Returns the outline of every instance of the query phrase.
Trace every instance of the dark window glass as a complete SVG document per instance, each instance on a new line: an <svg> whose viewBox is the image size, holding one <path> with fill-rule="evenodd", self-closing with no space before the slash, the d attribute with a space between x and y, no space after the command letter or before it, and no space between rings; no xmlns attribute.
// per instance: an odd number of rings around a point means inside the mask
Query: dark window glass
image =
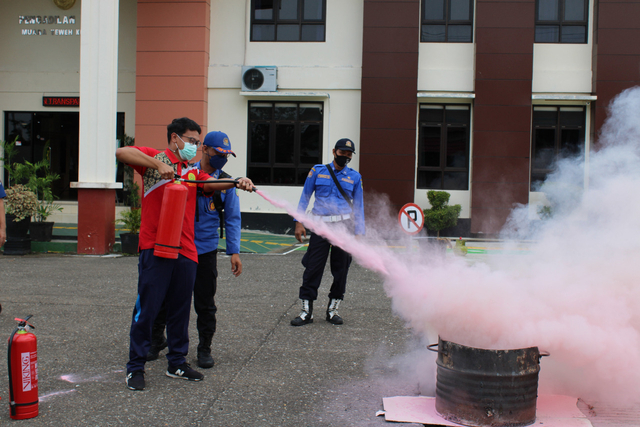
<svg viewBox="0 0 640 427"><path fill-rule="evenodd" d="M587 43L588 14L587 12L588 0L536 0L536 16L535 43Z"/></svg>
<svg viewBox="0 0 640 427"><path fill-rule="evenodd" d="M584 0L565 0L564 21L581 21L586 20L586 5Z"/></svg>
<svg viewBox="0 0 640 427"><path fill-rule="evenodd" d="M557 21L559 16L559 0L538 0L538 20L543 21Z"/></svg>
<svg viewBox="0 0 640 427"><path fill-rule="evenodd" d="M275 40L275 25L264 25L258 24L253 26L253 36L263 41L271 41Z"/></svg>
<svg viewBox="0 0 640 427"><path fill-rule="evenodd" d="M279 20L298 20L298 0L280 0L280 4L278 16Z"/></svg>
<svg viewBox="0 0 640 427"><path fill-rule="evenodd" d="M431 0L423 2L424 18L426 20L445 20L445 0Z"/></svg>
<svg viewBox="0 0 640 427"><path fill-rule="evenodd" d="M582 26L563 26L562 28L561 43L583 43L584 40L586 40L586 27Z"/></svg>
<svg viewBox="0 0 640 427"><path fill-rule="evenodd" d="M247 161L248 176L257 184L282 185L291 185L302 186L310 169L321 161L323 119L322 114L323 105L318 103L264 102L250 102L248 107L249 113L248 133L249 147L249 155Z"/></svg>
<svg viewBox="0 0 640 427"><path fill-rule="evenodd" d="M303 8L303 20L323 20L323 0L305 0Z"/></svg>
<svg viewBox="0 0 640 427"><path fill-rule="evenodd" d="M533 112L533 125L531 167L531 190L536 191L546 178L549 173L553 172L559 159L583 155L585 144L585 108L579 107L535 106Z"/></svg>
<svg viewBox="0 0 640 427"><path fill-rule="evenodd" d="M302 28L301 41L317 41L324 40L325 37L324 32L325 28L324 25L303 25Z"/></svg>
<svg viewBox="0 0 640 427"><path fill-rule="evenodd" d="M284 42L303 41L321 42L325 40L325 30L326 0L252 0L251 41L280 41Z"/></svg>
<svg viewBox="0 0 640 427"><path fill-rule="evenodd" d="M254 13L253 15L255 19L261 19L259 20L268 19L273 19L274 15L273 12L274 0L253 0L254 8Z"/></svg>
<svg viewBox="0 0 640 427"><path fill-rule="evenodd" d="M560 28L559 26L546 26L540 25L535 27L535 41L538 43L555 43L559 42L559 38Z"/></svg>
<svg viewBox="0 0 640 427"><path fill-rule="evenodd" d="M451 0L450 5L450 20L454 21L455 20L471 20L471 3L467 0Z"/></svg>
<svg viewBox="0 0 640 427"><path fill-rule="evenodd" d="M469 169L470 105L444 105L422 104L420 108L419 120L420 124L418 155L417 188L423 189L468 190Z"/></svg>
<svg viewBox="0 0 640 427"><path fill-rule="evenodd" d="M473 0L422 0L421 42L464 42L468 43L473 41Z"/></svg>

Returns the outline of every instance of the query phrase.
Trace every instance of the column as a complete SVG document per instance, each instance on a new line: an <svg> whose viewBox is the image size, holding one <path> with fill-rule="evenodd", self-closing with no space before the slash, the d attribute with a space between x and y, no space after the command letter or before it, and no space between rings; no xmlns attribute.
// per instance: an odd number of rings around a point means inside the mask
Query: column
<svg viewBox="0 0 640 427"><path fill-rule="evenodd" d="M78 182L70 184L78 190L78 253L89 254L105 254L111 252L115 239L115 190L123 185L116 182L116 131L118 52L118 22L119 4L118 0L83 0L81 16L80 89L79 163Z"/></svg>

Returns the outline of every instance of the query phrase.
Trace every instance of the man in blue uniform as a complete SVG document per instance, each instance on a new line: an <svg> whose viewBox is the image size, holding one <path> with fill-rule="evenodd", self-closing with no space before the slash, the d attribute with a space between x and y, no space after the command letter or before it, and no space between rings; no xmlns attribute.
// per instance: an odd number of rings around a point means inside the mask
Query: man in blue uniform
<svg viewBox="0 0 640 427"><path fill-rule="evenodd" d="M223 234L226 230L226 254L230 256L232 274L237 277L242 273L242 263L239 256L241 231L241 217L239 199L234 189L213 192L212 196L199 191L197 197L195 220L195 243L198 254L198 263L193 294L194 298L194 306L197 316L197 327L199 335L199 344L197 350L197 363L200 368L211 368L215 364L211 354L211 342L216 329L216 315L217 309L214 298L217 288L217 262L216 257L219 239L218 227ZM224 132L213 131L207 134L203 142L202 151L202 160L194 164L195 168L199 169L217 179L231 178L222 169L229 155L237 156L231 149L229 138ZM152 347L147 357L148 361L157 359L159 351L166 346L164 336L164 316L161 312L154 324L152 338Z"/></svg>
<svg viewBox="0 0 640 427"><path fill-rule="evenodd" d="M365 231L362 178L360 174L347 166L355 152L355 145L351 140L344 138L337 141L333 150L334 161L326 165L315 165L308 174L298 206L298 211L304 213L308 206L311 196L315 191L315 202L311 213L316 220L331 223L342 223L357 235L364 235ZM330 253L330 262L333 281L329 294L329 302L326 312L326 320L333 324L343 324L343 320L338 314L339 303L344 299L348 270L351 263L351 257L348 253L312 232L310 237L308 249L302 261L304 267L303 282L298 293L302 303L302 310L298 316L290 322L292 326L300 326L313 322L313 304L316 299L327 259ZM296 221L295 235L298 241L302 242L302 236L306 237L305 227Z"/></svg>

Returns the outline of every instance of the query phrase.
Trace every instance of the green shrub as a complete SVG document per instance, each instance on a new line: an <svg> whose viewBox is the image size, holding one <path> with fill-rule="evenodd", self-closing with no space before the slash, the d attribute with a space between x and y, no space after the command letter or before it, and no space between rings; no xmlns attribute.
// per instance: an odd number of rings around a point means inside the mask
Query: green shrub
<svg viewBox="0 0 640 427"><path fill-rule="evenodd" d="M461 205L447 206L450 196L449 192L429 190L427 194L428 199L432 208L424 210L425 220L425 225L428 230L435 231L437 232L437 236L440 237L440 231L443 229L455 226L461 211Z"/></svg>

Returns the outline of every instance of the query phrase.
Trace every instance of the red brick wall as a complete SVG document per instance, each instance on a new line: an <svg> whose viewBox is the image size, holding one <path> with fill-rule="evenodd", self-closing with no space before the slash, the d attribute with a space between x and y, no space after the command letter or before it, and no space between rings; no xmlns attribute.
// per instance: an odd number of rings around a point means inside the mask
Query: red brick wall
<svg viewBox="0 0 640 427"><path fill-rule="evenodd" d="M640 1L628 0L599 0L597 4L598 10L596 37L597 48L595 82L596 93L598 98L595 104L595 128L598 133L607 116L607 107L616 95L626 89L640 84Z"/></svg>
<svg viewBox="0 0 640 427"><path fill-rule="evenodd" d="M389 195L392 204L399 209L404 204L413 201L414 192L417 102L418 55L419 47L419 0L364 0L364 9L362 85L361 96L361 137L357 152L360 156L360 169L367 192L385 193Z"/></svg>
<svg viewBox="0 0 640 427"><path fill-rule="evenodd" d="M531 94L535 13L535 0L513 2L489 0L478 0L476 4L476 70L472 164L471 233L495 234L500 230L515 203L527 203L529 190L529 167L531 124Z"/></svg>
<svg viewBox="0 0 640 427"><path fill-rule="evenodd" d="M166 127L173 119L186 116L194 120L203 127L203 136L206 132L208 107L207 75L208 75L210 37L210 0L169 1L151 0L138 0L137 21L136 90L136 125L135 129L136 145L149 146L164 150L167 144Z"/></svg>

